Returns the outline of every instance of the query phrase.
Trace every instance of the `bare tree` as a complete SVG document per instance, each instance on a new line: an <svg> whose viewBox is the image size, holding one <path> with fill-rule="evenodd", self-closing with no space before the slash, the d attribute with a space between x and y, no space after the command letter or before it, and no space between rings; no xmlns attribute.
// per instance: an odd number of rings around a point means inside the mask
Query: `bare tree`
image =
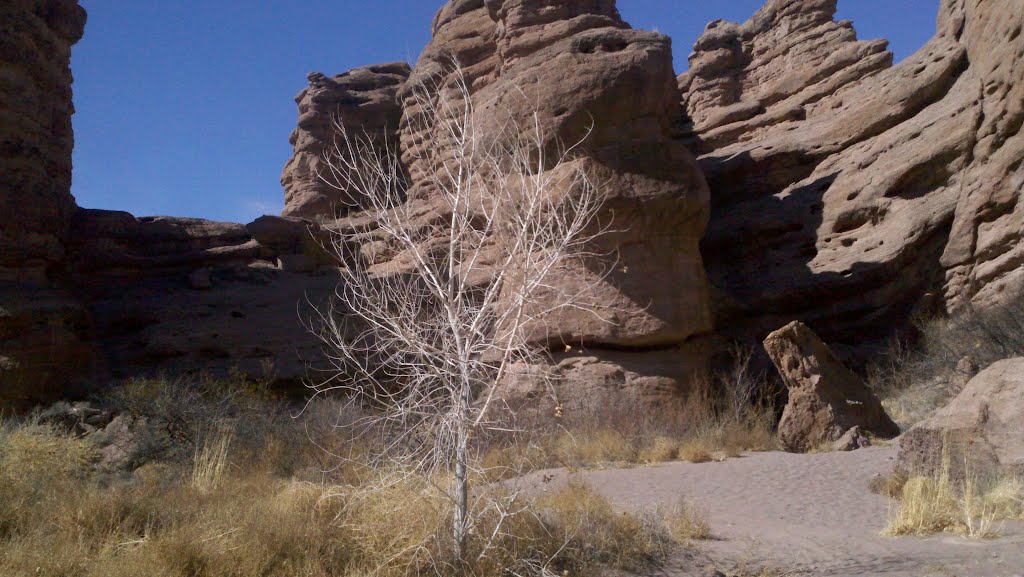
<svg viewBox="0 0 1024 577"><path fill-rule="evenodd" d="M418 113L410 119L412 132L430 138L432 145L404 149L401 162L395 145L348 132L342 122L336 122L337 140L327 159L323 180L356 197L364 212L337 228L331 247L340 264L341 280L330 308L318 311L331 368L326 379L316 385L317 394L341 390L351 401L374 409L355 425L382 440L376 464L450 480L443 488L453 505L452 534L456 558L465 561L467 538L473 528L470 486L479 471L473 452L476 438L505 426L508 407L498 390L515 366L544 367L550 348L538 331L546 317L569 307L586 308L583 297L602 276L592 274L590 282L560 283L557 278L569 267L602 255L593 254L594 241L605 229L596 221L603 204L602 187L589 176L576 152L580 144L552 147L541 118L533 113L525 123L490 109L484 117L474 107L467 81L456 65L412 93ZM372 236L387 244L392 257L382 264L366 253L366 239ZM416 188L410 189L405 166L416 166Z"/></svg>

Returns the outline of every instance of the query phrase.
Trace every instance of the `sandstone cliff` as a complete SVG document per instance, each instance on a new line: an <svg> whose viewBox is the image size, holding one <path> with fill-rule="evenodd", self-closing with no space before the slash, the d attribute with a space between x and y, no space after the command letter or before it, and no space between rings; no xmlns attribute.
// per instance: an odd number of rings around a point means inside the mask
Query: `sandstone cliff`
<svg viewBox="0 0 1024 577"><path fill-rule="evenodd" d="M596 314L576 312L546 319L536 333L545 346L574 345L572 352L557 355L558 368L567 384L562 397L587 398L594 388L627 389L640 396L671 396L706 359L698 339L711 330L708 290L698 245L707 220L709 192L699 168L685 147L671 138L672 123L679 110L669 37L628 27L611 1L460 0L447 3L434 19L433 36L404 87L399 91L403 112L399 138L412 183L411 202L422 204L425 218L442 219L444 208L433 206L429 187L432 155L443 155L444 142L425 131L415 93L444 75L453 56L464 68L475 108L493 116L491 124L499 126L510 120L525 126L536 111L549 147L557 141L573 143L585 137L578 162L605 185L610 195L603 221L614 231L598 249L616 254L616 270L595 290ZM596 271L580 269L561 275L558 282L574 287L593 280ZM529 390L529 379L516 384Z"/></svg>
<svg viewBox="0 0 1024 577"><path fill-rule="evenodd" d="M676 134L697 152L712 190L712 220L702 245L709 276L718 290L718 327L732 334L763 334L797 317L820 329L825 338L858 342L891 334L915 308L950 309L969 302L987 305L1019 294L1024 285L1024 256L1020 242L1024 147L1022 90L1024 41L1020 34L1024 15L1014 0L942 1L934 39L895 67L883 41L858 42L850 22L833 22L837 0L771 0L746 24L712 23L698 41L690 60L691 70L679 79L688 122Z"/></svg>
<svg viewBox="0 0 1024 577"><path fill-rule="evenodd" d="M359 200L331 185L328 174L322 174L321 165L325 152L334 144L335 122L344 122L347 130L355 134L369 136L375 144L382 147L395 142L401 113L396 94L397 90L408 77L411 69L405 63L393 63L356 69L334 77L327 77L320 73L311 73L308 78L311 84L294 98L299 107L298 126L289 139L295 150L283 171L281 182L285 190L285 216L323 218L344 214L350 209L359 206Z"/></svg>
<svg viewBox="0 0 1024 577"><path fill-rule="evenodd" d="M432 25L433 38L412 70L403 64L372 65L332 77L314 73L296 99L300 117L284 174L286 214L242 225L77 209L70 191L70 47L82 34L85 14L74 0L12 0L0 5L0 138L0 397L29 399L64 391L81 380L164 372L270 372L282 383L297 383L319 353L317 343L299 323L296 304L324 298L333 286L332 264L319 248L327 226L364 227L359 200L317 178L321 153L333 141L332 116L402 154L419 215L427 222L444 216L426 186L430 154L443 154L444 144L423 133L412 92L437 75L453 55L466 69L474 106L520 120L536 107L550 137L572 142L590 131L578 160L609 186L608 220L615 231L603 247L617 254L618 266L598 290L599 316L569 315L549 319L542 332L547 345L573 344L555 358L571 397L586 398L603 389L660 398L680 391L689 372L706 364L714 335L754 340L798 318L829 340L858 347L897 331L915 309L948 310L969 302L986 305L1017 297L1024 286L1024 205L1024 135L1024 17L1015 0L942 0L935 38L896 66L883 41L859 41L851 22L835 22L836 0L770 0L747 23L712 22L695 45L688 73L675 78L669 37L628 27L611 0L451 0L441 7ZM403 256L388 252L386 240L369 231L362 252L383 269L401 269ZM578 284L594 271L574 270L559 281Z"/></svg>
<svg viewBox="0 0 1024 577"><path fill-rule="evenodd" d="M71 46L82 37L86 19L85 11L73 0L5 0L0 6L0 398L31 398L46 390L71 385L68 376L78 371L89 371L93 361L90 348L83 340L89 320L80 302L59 285L57 277L66 252L64 244L75 203L71 195L72 105L70 62Z"/></svg>

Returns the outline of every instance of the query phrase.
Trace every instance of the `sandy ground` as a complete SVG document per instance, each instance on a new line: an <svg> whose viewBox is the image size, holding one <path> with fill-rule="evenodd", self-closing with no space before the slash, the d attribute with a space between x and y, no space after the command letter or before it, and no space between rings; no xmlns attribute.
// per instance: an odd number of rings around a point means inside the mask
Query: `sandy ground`
<svg viewBox="0 0 1024 577"><path fill-rule="evenodd" d="M541 489L562 484L571 476L581 479L625 509L640 510L669 504L688 497L708 514L716 539L698 544L698 552L682 556L653 574L674 577L704 575L709 562L727 570L756 575L759 568L770 567L776 575L864 577L1024 577L1024 523L1004 524L1001 539L972 541L955 535L940 535L924 539L908 537L892 538L879 536L894 505L887 498L871 493L867 487L873 475L891 471L896 452L894 447L878 447L851 452L799 455L784 453L760 453L716 463L695 464L683 462L640 468L587 471L572 474L563 470L540 472L526 479ZM542 484L544 476L553 480Z"/></svg>

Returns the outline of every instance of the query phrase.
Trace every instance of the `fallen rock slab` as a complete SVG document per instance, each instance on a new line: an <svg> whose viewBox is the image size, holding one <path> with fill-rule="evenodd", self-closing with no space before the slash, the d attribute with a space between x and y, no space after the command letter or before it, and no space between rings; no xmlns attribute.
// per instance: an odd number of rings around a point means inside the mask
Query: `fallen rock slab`
<svg viewBox="0 0 1024 577"><path fill-rule="evenodd" d="M779 425L779 437L784 449L790 452L805 452L840 440L846 432L855 427L879 437L892 438L899 434L899 428L886 413L879 400L867 387L863 380L844 365L818 336L803 323L794 322L769 335L764 343L766 350L780 373L789 391L789 400Z"/></svg>

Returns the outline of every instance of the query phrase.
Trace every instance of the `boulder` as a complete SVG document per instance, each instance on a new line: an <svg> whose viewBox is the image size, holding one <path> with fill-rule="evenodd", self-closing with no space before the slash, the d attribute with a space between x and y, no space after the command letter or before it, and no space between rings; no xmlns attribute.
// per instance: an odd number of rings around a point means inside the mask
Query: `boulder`
<svg viewBox="0 0 1024 577"><path fill-rule="evenodd" d="M917 424L901 437L898 461L901 468L913 473L932 474L941 469L946 458L952 475L959 478L966 470L982 478L999 476L1024 477L1024 358L1015 358L997 362L974 377L956 397L931 417Z"/></svg>
<svg viewBox="0 0 1024 577"><path fill-rule="evenodd" d="M885 412L879 400L867 387L862 379L842 364L827 345L803 323L794 322L768 335L764 346L788 388L788 401L779 424L779 437L784 449L791 452L805 452L840 440L844 434L856 427L865 432L884 438L891 438L899 435L900 429Z"/></svg>
<svg viewBox="0 0 1024 577"><path fill-rule="evenodd" d="M833 444L833 451L847 452L871 446L870 438L865 434L860 426L856 426L851 428Z"/></svg>

